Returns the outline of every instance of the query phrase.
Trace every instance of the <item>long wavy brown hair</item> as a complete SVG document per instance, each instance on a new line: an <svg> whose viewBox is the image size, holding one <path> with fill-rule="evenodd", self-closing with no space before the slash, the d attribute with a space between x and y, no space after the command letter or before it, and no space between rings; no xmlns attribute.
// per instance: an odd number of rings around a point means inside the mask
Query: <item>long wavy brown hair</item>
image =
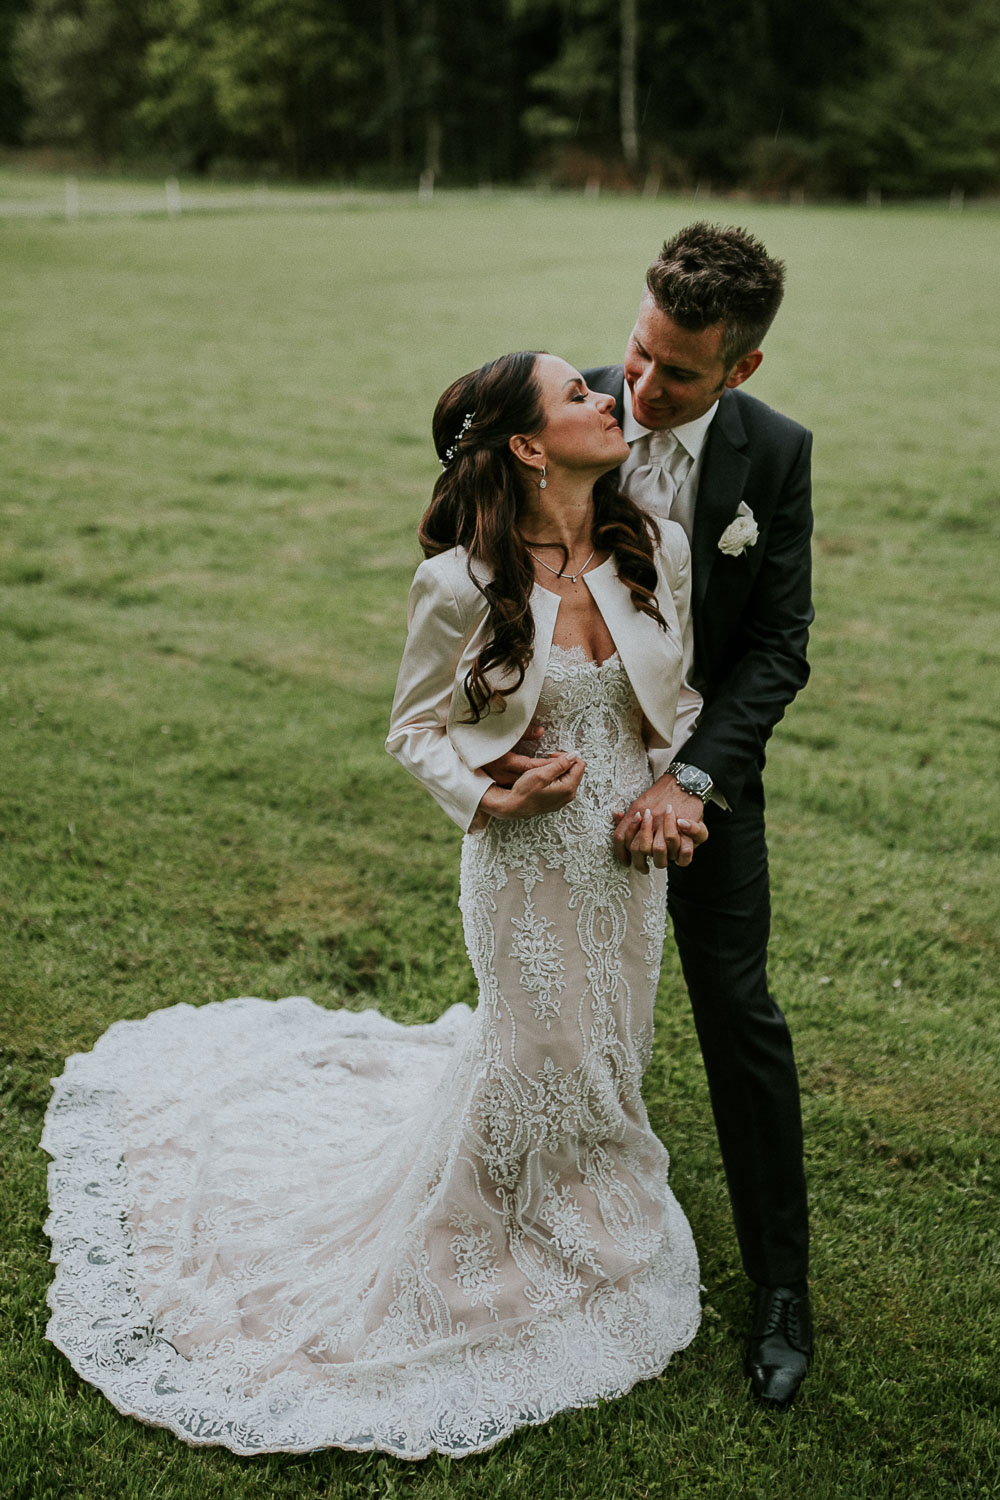
<svg viewBox="0 0 1000 1500"><path fill-rule="evenodd" d="M433 418L433 439L443 467L417 535L427 558L457 546L466 549L470 579L487 600L490 636L465 679L464 688L470 706L468 722L475 723L520 687L534 650L534 621L529 602L535 581L533 567L518 524L526 499L525 484L508 442L515 434L538 435L546 424L536 369L537 351L507 354L456 380L440 397ZM595 483L592 547L613 554L619 577L629 589L636 608L667 628L657 606L654 544L660 540L657 521L620 493L613 471ZM496 688L486 675L497 666L517 675L511 686ZM477 561L490 578L482 583L471 567Z"/></svg>

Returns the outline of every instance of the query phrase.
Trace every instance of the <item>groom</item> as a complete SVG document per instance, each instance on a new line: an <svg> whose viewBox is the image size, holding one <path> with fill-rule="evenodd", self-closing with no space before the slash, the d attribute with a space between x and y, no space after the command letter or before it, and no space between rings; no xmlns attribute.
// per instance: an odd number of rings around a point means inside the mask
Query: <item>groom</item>
<svg viewBox="0 0 1000 1500"><path fill-rule="evenodd" d="M740 390L762 361L760 345L782 301L785 267L746 231L696 223L674 235L651 266L623 365L583 371L588 386L611 395L631 454L619 470L623 489L642 506L683 526L692 546L695 683L705 699L700 722L667 773L627 810L615 833L616 856L625 863L666 862L650 845L665 811L709 829L707 842L684 839L669 881L669 908L701 1046L744 1267L757 1289L746 1364L755 1394L767 1406L786 1407L799 1387L813 1349L807 1280L808 1223L798 1082L787 1024L768 990L769 887L762 779L765 742L808 675L805 646L813 613L810 601L810 433ZM509 782L533 763L512 752L488 770ZM655 813L652 830L640 820L646 807Z"/></svg>
<svg viewBox="0 0 1000 1500"><path fill-rule="evenodd" d="M787 1025L768 989L769 888L762 779L765 742L808 675L806 648L810 620L810 433L740 390L763 360L759 346L783 299L784 268L747 232L697 222L672 237L651 267L622 365L584 371L588 386L612 395L631 454L620 470L623 487L640 505L681 523L692 545L696 681L706 703L698 725L668 773L628 809L614 836L618 858L645 864L645 855L630 848L640 807L706 822L710 837L700 848L685 847L670 876L669 908L701 1045L744 1267L758 1289L746 1364L756 1396L767 1405L787 1406L804 1376L812 1348L807 1279L808 1226L798 1082Z"/></svg>

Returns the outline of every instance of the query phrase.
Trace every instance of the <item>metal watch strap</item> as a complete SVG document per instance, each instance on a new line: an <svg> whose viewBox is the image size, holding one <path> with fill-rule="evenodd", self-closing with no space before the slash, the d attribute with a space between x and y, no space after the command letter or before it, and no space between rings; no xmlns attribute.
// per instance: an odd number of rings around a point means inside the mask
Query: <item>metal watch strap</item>
<svg viewBox="0 0 1000 1500"><path fill-rule="evenodd" d="M673 775L682 789L690 795L698 796L706 805L714 788L714 783L708 773L699 768L680 761L674 761L667 767L667 774ZM682 774L686 772L693 772L702 784L697 788L686 785Z"/></svg>

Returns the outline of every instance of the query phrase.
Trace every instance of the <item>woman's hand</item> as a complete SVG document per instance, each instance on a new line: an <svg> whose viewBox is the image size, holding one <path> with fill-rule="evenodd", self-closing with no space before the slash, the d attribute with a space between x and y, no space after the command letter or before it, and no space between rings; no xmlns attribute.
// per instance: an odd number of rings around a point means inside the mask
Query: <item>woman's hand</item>
<svg viewBox="0 0 1000 1500"><path fill-rule="evenodd" d="M481 767L501 788L512 788L520 775L532 768L539 758L534 755L535 746L545 733L545 726L533 719L521 740L510 750L496 760Z"/></svg>
<svg viewBox="0 0 1000 1500"><path fill-rule="evenodd" d="M630 864L641 873L647 873L650 867L665 868L670 861L682 866L689 864L697 847L708 838L708 831L699 812L692 813L692 809L704 807L700 800L680 792L688 817L677 816L672 802L662 805L662 798L656 798L659 782L625 812L616 812L613 840L616 857L623 863Z"/></svg>
<svg viewBox="0 0 1000 1500"><path fill-rule="evenodd" d="M507 788L495 784L488 788L479 804L479 813L471 831L479 824L479 815L486 813L501 819L521 819L556 810L573 800L585 772L585 764L578 756L560 752L537 760Z"/></svg>

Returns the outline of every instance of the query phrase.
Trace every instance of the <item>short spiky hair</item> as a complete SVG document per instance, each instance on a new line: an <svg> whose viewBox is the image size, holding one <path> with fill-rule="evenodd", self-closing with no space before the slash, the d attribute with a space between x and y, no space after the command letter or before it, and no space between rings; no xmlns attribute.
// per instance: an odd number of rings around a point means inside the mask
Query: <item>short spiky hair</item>
<svg viewBox="0 0 1000 1500"><path fill-rule="evenodd" d="M699 221L684 228L668 241L647 272L646 284L658 308L684 328L695 332L716 323L725 325L721 353L727 369L758 347L778 311L784 292L784 263L769 256L763 244L750 233L735 226L724 227Z"/></svg>

